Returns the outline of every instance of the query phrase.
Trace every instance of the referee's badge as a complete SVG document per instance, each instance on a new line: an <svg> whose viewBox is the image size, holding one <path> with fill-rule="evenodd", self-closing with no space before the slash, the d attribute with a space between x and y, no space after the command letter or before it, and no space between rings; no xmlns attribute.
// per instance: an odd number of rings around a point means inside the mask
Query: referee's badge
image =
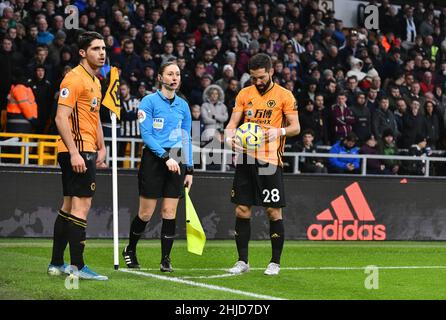
<svg viewBox="0 0 446 320"><path fill-rule="evenodd" d="M139 123L140 123L144 122L146 118L146 114L143 110L139 110L137 114L137 116Z"/></svg>
<svg viewBox="0 0 446 320"><path fill-rule="evenodd" d="M153 128L156 129L163 129L164 125L164 118L154 118L153 121Z"/></svg>
<svg viewBox="0 0 446 320"><path fill-rule="evenodd" d="M63 98L67 98L69 96L69 92L70 93L68 88L62 88L60 92L60 96Z"/></svg>

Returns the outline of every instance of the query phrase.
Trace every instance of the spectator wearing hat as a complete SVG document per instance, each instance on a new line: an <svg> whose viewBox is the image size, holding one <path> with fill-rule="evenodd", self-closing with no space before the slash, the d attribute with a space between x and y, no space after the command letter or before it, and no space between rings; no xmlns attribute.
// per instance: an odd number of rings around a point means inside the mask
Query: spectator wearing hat
<svg viewBox="0 0 446 320"><path fill-rule="evenodd" d="M391 156L395 156L399 154L398 149L396 145L395 138L391 129L386 129L383 133L381 138L378 142L378 154L382 155ZM398 174L401 166L401 160L386 159L382 159L382 163L383 163L385 167L384 171L388 174Z"/></svg>
<svg viewBox="0 0 446 320"><path fill-rule="evenodd" d="M346 174L359 173L360 165L360 158L339 158L333 157L329 159L329 165L328 169L330 173L341 173ZM351 132L344 138L337 141L331 148L329 152L331 154L343 154L356 155L359 153L359 149L356 146L357 141L357 137L355 133Z"/></svg>
<svg viewBox="0 0 446 320"><path fill-rule="evenodd" d="M380 159L367 159L366 168L367 175L368 174L386 174L386 168L382 160ZM361 148L359 152L360 154L373 155L378 155L377 142L375 138L371 133L369 136L364 139L365 142Z"/></svg>
<svg viewBox="0 0 446 320"><path fill-rule="evenodd" d="M161 54L163 53L164 47L164 35L165 31L164 27L158 25L154 27L153 32L153 38L150 44L150 47L155 58L160 59ZM160 62L159 60L158 63Z"/></svg>
<svg viewBox="0 0 446 320"><path fill-rule="evenodd" d="M221 87L223 91L226 91L227 88L230 80L234 77L234 71L231 65L227 64L223 66L222 71L222 77L218 80L215 83Z"/></svg>
<svg viewBox="0 0 446 320"><path fill-rule="evenodd" d="M365 78L367 74L362 71L363 65L364 65L363 61L359 59L352 56L349 60L350 68L346 75L348 79L349 78L353 76L356 77L357 81L361 81Z"/></svg>
<svg viewBox="0 0 446 320"><path fill-rule="evenodd" d="M67 37L64 31L60 30L56 32L55 37L53 41L48 47L49 54L48 57L51 62L54 66L58 66L60 62L60 56L63 46L64 48L66 37Z"/></svg>
<svg viewBox="0 0 446 320"><path fill-rule="evenodd" d="M52 110L52 104L54 95L51 82L46 79L45 68L41 65L37 65L34 72L32 77L27 80L27 84L32 90L34 94L37 105L37 121L36 125L35 132L39 134L46 134L49 123Z"/></svg>

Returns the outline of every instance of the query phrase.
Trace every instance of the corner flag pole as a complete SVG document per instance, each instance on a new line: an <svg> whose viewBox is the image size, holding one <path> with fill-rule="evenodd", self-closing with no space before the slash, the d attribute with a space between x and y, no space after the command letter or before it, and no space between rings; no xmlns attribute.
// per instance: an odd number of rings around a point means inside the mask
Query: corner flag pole
<svg viewBox="0 0 446 320"><path fill-rule="evenodd" d="M118 227L119 223L118 218L118 195L117 172L117 150L116 119L116 114L111 112L112 130L112 183L113 205L113 237L114 259L114 269L117 270L119 269L119 232Z"/></svg>
<svg viewBox="0 0 446 320"><path fill-rule="evenodd" d="M113 201L113 238L114 260L114 269L118 271L119 265L119 238L118 223L119 225L118 216L118 196L117 173L117 137L116 133L117 121L120 117L120 100L118 92L119 84L119 74L116 67L112 67L110 71L110 83L104 98L103 105L111 110L112 132L112 179Z"/></svg>

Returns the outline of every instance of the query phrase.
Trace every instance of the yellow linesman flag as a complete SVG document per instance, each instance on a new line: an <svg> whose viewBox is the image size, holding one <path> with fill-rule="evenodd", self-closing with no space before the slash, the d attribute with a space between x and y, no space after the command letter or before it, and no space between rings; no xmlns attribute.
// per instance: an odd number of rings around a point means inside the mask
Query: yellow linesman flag
<svg viewBox="0 0 446 320"><path fill-rule="evenodd" d="M121 107L120 109L119 87L119 76L118 69L115 67L111 67L110 74L110 82L104 98L102 104L117 115L117 118L120 119L120 113Z"/></svg>
<svg viewBox="0 0 446 320"><path fill-rule="evenodd" d="M189 196L189 192L188 188L185 188L186 213L186 228L187 246L187 250L190 252L198 255L202 255L202 254L206 240L206 237L198 216L193 205L191 200Z"/></svg>

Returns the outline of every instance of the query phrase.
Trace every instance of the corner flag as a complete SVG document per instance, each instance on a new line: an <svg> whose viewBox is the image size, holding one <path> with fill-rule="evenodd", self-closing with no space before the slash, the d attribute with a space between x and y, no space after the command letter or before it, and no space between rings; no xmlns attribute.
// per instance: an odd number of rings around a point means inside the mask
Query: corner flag
<svg viewBox="0 0 446 320"><path fill-rule="evenodd" d="M116 114L117 118L120 119L120 111L119 84L119 76L118 69L115 67L111 67L110 74L110 82L104 98L102 102L102 104L106 107L111 111Z"/></svg>
<svg viewBox="0 0 446 320"><path fill-rule="evenodd" d="M205 234L198 217L189 195L189 189L185 188L186 213L186 227L187 247L188 251L198 255L202 255L202 254L206 240Z"/></svg>
<svg viewBox="0 0 446 320"><path fill-rule="evenodd" d="M117 173L117 136L116 131L117 123L116 118L120 119L120 113L119 80L119 75L117 67L112 67L110 71L110 82L104 98L102 104L111 111L112 135L112 179L113 201L113 236L114 258L114 268L116 271L119 267L119 250L118 213L118 196Z"/></svg>

